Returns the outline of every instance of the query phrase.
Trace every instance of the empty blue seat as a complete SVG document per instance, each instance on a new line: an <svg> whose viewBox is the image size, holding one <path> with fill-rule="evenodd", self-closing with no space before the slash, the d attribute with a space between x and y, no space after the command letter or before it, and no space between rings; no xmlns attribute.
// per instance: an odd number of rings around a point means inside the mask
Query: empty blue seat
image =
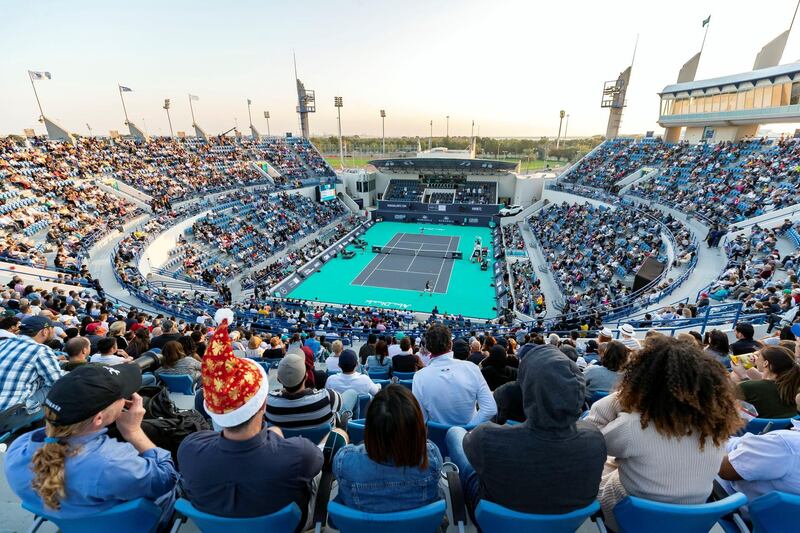
<svg viewBox="0 0 800 533"><path fill-rule="evenodd" d="M119 505L102 512L80 518L65 518L59 517L57 512L51 512L47 510L37 510L22 503L22 507L36 515L36 519L28 533L34 533L47 521L54 523L62 533L101 533L109 531L116 533L139 533L155 531L163 510L148 499L136 499Z"/></svg>
<svg viewBox="0 0 800 533"><path fill-rule="evenodd" d="M573 533L590 517L600 510L600 504L596 500L586 507L568 513L548 515L523 513L512 510L484 499L478 505L475 511L475 518L483 533L527 532L532 531L546 533Z"/></svg>
<svg viewBox="0 0 800 533"><path fill-rule="evenodd" d="M187 395L194 395L195 391L195 386L194 379L189 374L172 374L160 373L158 377L166 385L170 392L175 393L179 393Z"/></svg>
<svg viewBox="0 0 800 533"><path fill-rule="evenodd" d="M748 506L750 516L753 526L753 533L769 533L794 531L798 530L797 518L800 514L800 496L776 491L764 495L752 501Z"/></svg>
<svg viewBox="0 0 800 533"><path fill-rule="evenodd" d="M182 498L176 502L175 508L177 512L192 520L203 533L225 533L233 531L240 533L263 533L270 532L279 533L295 531L301 519L301 511L295 502L291 503L282 509L272 514L257 517L243 518L233 518L221 517L202 512L193 507L189 501Z"/></svg>
<svg viewBox="0 0 800 533"><path fill-rule="evenodd" d="M745 433L761 434L771 422L770 431L772 431L791 428L793 418L788 418L770 419L764 418L754 418L748 422L743 431Z"/></svg>
<svg viewBox="0 0 800 533"><path fill-rule="evenodd" d="M412 380L414 376L415 372L401 372L393 371L391 376L398 378L398 380Z"/></svg>
<svg viewBox="0 0 800 533"><path fill-rule="evenodd" d="M419 533L435 533L441 524L445 514L446 503L443 499L416 509L390 513L368 513L354 510L335 502L329 502L328 511L336 528L342 533L406 533L410 532Z"/></svg>
<svg viewBox="0 0 800 533"><path fill-rule="evenodd" d="M306 428L281 428L285 438L288 438L298 436L307 438L316 444L322 441L330 432L332 428L331 424L326 423L315 426Z"/></svg>
<svg viewBox="0 0 800 533"><path fill-rule="evenodd" d="M44 415L43 409L33 414L29 414L24 404L18 404L7 409L0 413L0 443L7 441L16 433L25 428L43 419Z"/></svg>
<svg viewBox="0 0 800 533"><path fill-rule="evenodd" d="M368 371L368 374L371 379L376 380L382 380L389 379L389 372L390 371L387 370L383 371Z"/></svg>
<svg viewBox="0 0 800 533"><path fill-rule="evenodd" d="M671 504L651 501L629 495L614 507L613 513L619 525L620 533L647 531L649 533L707 533L717 522L720 518L735 511L747 503L747 497L740 493L736 493L726 498L715 502L692 505Z"/></svg>
<svg viewBox="0 0 800 533"><path fill-rule="evenodd" d="M356 403L355 411L352 415L356 418L360 418L362 419L366 417L368 406L372 398L372 396L368 394L359 394L358 399Z"/></svg>

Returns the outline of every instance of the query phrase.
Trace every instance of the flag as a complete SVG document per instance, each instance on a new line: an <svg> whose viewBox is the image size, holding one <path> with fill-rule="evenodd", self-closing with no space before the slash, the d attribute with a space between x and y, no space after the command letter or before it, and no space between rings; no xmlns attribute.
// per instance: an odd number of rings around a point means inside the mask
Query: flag
<svg viewBox="0 0 800 533"><path fill-rule="evenodd" d="M702 27L704 27L710 23L711 18L710 14L702 23Z"/></svg>
<svg viewBox="0 0 800 533"><path fill-rule="evenodd" d="M51 73L49 72L33 71L28 71L31 80L38 80L51 79Z"/></svg>
<svg viewBox="0 0 800 533"><path fill-rule="evenodd" d="M133 92L131 88L124 86L118 85L120 92Z"/></svg>
<svg viewBox="0 0 800 533"><path fill-rule="evenodd" d="M195 95L189 94L189 99L192 101L199 101L199 97Z"/></svg>
<svg viewBox="0 0 800 533"><path fill-rule="evenodd" d="M247 99L247 102L248 106L252 104L252 100L251 99Z"/></svg>

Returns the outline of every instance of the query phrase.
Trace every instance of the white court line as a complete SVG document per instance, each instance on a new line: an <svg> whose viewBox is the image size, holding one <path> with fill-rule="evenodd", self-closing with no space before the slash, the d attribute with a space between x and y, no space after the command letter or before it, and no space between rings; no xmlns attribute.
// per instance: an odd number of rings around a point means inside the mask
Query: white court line
<svg viewBox="0 0 800 533"><path fill-rule="evenodd" d="M389 254L383 254L383 256L366 278L359 284L353 284L351 281L351 285L364 286L372 275L378 270L379 270L380 266L385 259ZM390 243L394 240L395 236L388 242ZM364 270L355 277L358 278Z"/></svg>
<svg viewBox="0 0 800 533"><path fill-rule="evenodd" d="M439 272L437 275L436 280L433 286L433 290L435 291L435 290L438 285L439 280L446 260L444 259L440 262L440 267ZM450 241L452 240L452 236L448 242L448 251L450 246Z"/></svg>
<svg viewBox="0 0 800 533"><path fill-rule="evenodd" d="M406 270L407 273L411 267L416 260L419 256L417 255L416 254L410 262ZM420 251L422 247L422 243L418 243L421 245L415 249L418 253Z"/></svg>
<svg viewBox="0 0 800 533"><path fill-rule="evenodd" d="M404 273L426 275L430 276L434 274L430 272L408 271L410 270L400 270L381 268L383 269L379 269L383 272L391 272Z"/></svg>
<svg viewBox="0 0 800 533"><path fill-rule="evenodd" d="M445 290L445 294L447 294L449 290L449 284L452 279L453 275L453 274L454 264L451 270L450 276L448 277L447 284ZM452 237L456 239L456 246L455 251L459 250L458 249L458 245L460 244L460 237L456 236L457 237ZM449 250L449 246L448 244L448 248Z"/></svg>

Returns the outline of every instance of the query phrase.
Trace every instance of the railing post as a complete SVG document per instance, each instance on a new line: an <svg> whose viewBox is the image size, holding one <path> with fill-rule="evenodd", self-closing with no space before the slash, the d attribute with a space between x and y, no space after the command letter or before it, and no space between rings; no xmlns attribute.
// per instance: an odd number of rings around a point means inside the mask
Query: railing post
<svg viewBox="0 0 800 533"><path fill-rule="evenodd" d="M706 305L706 311L704 315L704 319L703 323L701 327L700 336L704 335L709 317L710 313L711 305Z"/></svg>
<svg viewBox="0 0 800 533"><path fill-rule="evenodd" d="M734 318L733 323L734 329L737 324L740 317L742 305L743 305L740 301L737 305L736 312Z"/></svg>

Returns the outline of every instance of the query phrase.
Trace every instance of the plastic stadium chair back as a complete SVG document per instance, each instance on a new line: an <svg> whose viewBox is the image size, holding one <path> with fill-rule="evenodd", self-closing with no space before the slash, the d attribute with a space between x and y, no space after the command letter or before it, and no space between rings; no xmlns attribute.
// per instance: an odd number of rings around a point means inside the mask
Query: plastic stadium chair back
<svg viewBox="0 0 800 533"><path fill-rule="evenodd" d="M56 525L62 533L101 533L109 531L116 533L141 533L154 531L162 514L162 509L150 501L143 499L137 499L116 506L103 512L81 518L62 518L45 510L39 510L22 504L23 508L35 514L37 518L29 533L34 533L45 521L49 521Z"/></svg>
<svg viewBox="0 0 800 533"><path fill-rule="evenodd" d="M29 414L24 404L19 404L11 407L0 413L0 443L6 442L16 433L40 420L44 417L43 409L33 414Z"/></svg>
<svg viewBox="0 0 800 533"><path fill-rule="evenodd" d="M406 379L402 380L398 380L396 384L400 385L408 389L408 390L412 390L413 386L413 380L409 379Z"/></svg>
<svg viewBox="0 0 800 533"><path fill-rule="evenodd" d="M185 374L166 374L162 373L158 376L161 381L165 383L170 392L175 393L179 393L187 395L195 395L195 386L192 376Z"/></svg>
<svg viewBox="0 0 800 533"><path fill-rule="evenodd" d="M347 432L351 443L355 444L359 444L364 441L365 423L365 419L355 419L348 422L347 428Z"/></svg>
<svg viewBox="0 0 800 533"><path fill-rule="evenodd" d="M362 419L366 417L368 406L372 398L372 396L368 394L360 394L359 393L355 411L353 414L354 417Z"/></svg>
<svg viewBox="0 0 800 533"><path fill-rule="evenodd" d="M427 421L427 427L428 439L437 445L443 457L449 457L449 453L446 444L446 435L451 426L446 424L443 424L432 421ZM475 427L474 425L467 425L462 427L469 431Z"/></svg>
<svg viewBox="0 0 800 533"><path fill-rule="evenodd" d="M748 506L750 517L754 526L753 533L773 533L795 531L799 528L797 520L800 515L800 496L776 491L764 495L752 501Z"/></svg>
<svg viewBox="0 0 800 533"><path fill-rule="evenodd" d="M607 391L596 391L591 393L590 397L587 403L591 407L592 404L599 400L608 396L609 392Z"/></svg>
<svg viewBox="0 0 800 533"><path fill-rule="evenodd" d="M564 514L547 515L520 513L486 500L481 500L476 509L475 513L476 521L484 533L524 531L534 531L544 533L573 533L590 517L600 510L600 504L596 500L586 507Z"/></svg>
<svg viewBox="0 0 800 533"><path fill-rule="evenodd" d="M329 502L328 507L329 515L341 533L409 533L435 533L441 524L446 511L446 503L443 499L431 504L415 509L391 513L367 513L350 509L345 506L335 502Z"/></svg>
<svg viewBox="0 0 800 533"><path fill-rule="evenodd" d="M328 422L317 426L296 429L292 428L281 428L285 438L295 437L297 436L306 438L317 444L330 433L332 427Z"/></svg>
<svg viewBox="0 0 800 533"><path fill-rule="evenodd" d="M265 533L269 532L280 533L294 531L301 520L301 511L295 502L291 503L282 509L272 514L263 516L247 518L229 518L216 516L202 512L193 507L189 501L182 498L176 502L175 509L180 513L191 519L203 533L227 533L233 531L240 533Z"/></svg>
<svg viewBox="0 0 800 533"><path fill-rule="evenodd" d="M397 379L400 380L412 380L414 376L415 372L399 372L393 371L391 376L399 378Z"/></svg>
<svg viewBox="0 0 800 533"><path fill-rule="evenodd" d="M770 432L778 430L791 428L792 424L792 418L780 418L776 419L760 418L754 418L748 422L744 429L743 433L761 434L771 422Z"/></svg>
<svg viewBox="0 0 800 533"><path fill-rule="evenodd" d="M387 370L385 371L368 371L368 375L371 379L376 380L376 379L381 380L389 379L389 371Z"/></svg>
<svg viewBox="0 0 800 533"><path fill-rule="evenodd" d="M747 503L747 497L740 493L736 493L726 498L710 503L691 505L684 505L661 503L630 496L624 499L614 507L613 512L620 527L620 533L646 531L650 533L707 533L721 517L736 510Z"/></svg>

